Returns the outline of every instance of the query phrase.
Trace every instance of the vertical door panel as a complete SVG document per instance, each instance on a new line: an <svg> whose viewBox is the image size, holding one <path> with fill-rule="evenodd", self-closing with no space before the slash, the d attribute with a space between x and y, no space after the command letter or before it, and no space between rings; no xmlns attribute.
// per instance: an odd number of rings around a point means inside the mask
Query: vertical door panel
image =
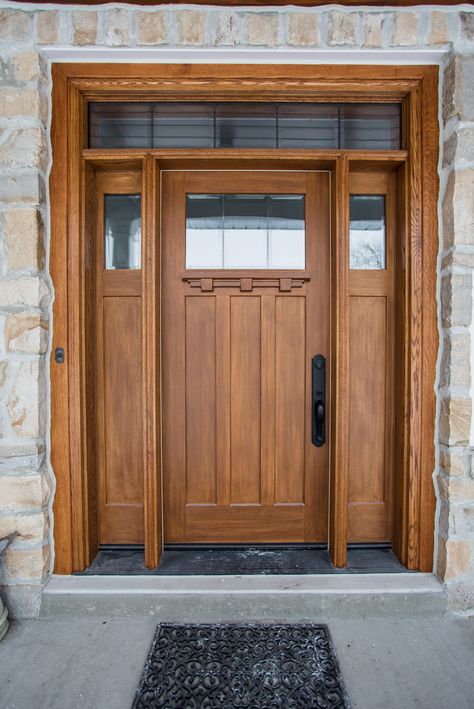
<svg viewBox="0 0 474 709"><path fill-rule="evenodd" d="M231 297L231 384L230 391L231 413L231 504L260 504L260 449L261 441L260 428L261 382L260 378L261 354L260 297L240 297Z"/></svg>
<svg viewBox="0 0 474 709"><path fill-rule="evenodd" d="M304 503L305 475L306 394L305 388L306 344L305 297L276 297L276 327L275 356L276 360L275 383L276 399L275 403L276 423L275 449L276 453L275 496L275 503Z"/></svg>
<svg viewBox="0 0 474 709"><path fill-rule="evenodd" d="M186 413L186 486L188 503L207 504L216 504L216 498L216 316L215 297L191 297L186 298Z"/></svg>

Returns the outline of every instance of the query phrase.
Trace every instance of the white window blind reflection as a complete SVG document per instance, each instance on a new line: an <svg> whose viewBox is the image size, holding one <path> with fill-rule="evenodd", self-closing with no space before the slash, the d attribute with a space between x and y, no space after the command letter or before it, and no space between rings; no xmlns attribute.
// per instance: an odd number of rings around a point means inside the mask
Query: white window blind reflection
<svg viewBox="0 0 474 709"><path fill-rule="evenodd" d="M137 194L125 195L105 195L105 268L108 270L141 269L141 196Z"/></svg>

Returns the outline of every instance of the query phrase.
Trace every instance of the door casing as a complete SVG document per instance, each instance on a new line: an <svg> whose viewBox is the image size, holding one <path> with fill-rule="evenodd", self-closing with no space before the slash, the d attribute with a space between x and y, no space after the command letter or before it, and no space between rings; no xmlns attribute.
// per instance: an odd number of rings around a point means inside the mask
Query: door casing
<svg viewBox="0 0 474 709"><path fill-rule="evenodd" d="M332 176L332 226L332 298L331 307L332 407L330 469L330 521L329 548L335 566L345 566L347 549L348 393L349 362L348 343L348 200L350 171L395 170L397 183L400 257L406 265L396 285L400 294L397 311L401 323L398 347L402 385L395 391L397 412L394 505L394 551L407 568L431 571L433 564L434 520L434 490L431 476L434 468L435 374L438 347L436 294L438 162L437 67L195 65L106 65L54 64L52 130L53 165L50 178L51 228L50 270L55 289L52 353L57 346L66 348L65 364L51 363L51 460L57 483L55 499L55 569L58 574L78 571L89 565L97 550L95 483L96 453L93 441L94 396L90 389L93 343L89 318L94 287L94 242L93 191L95 170L136 168L142 171L144 210L142 341L144 357L143 386L145 525L145 561L150 568L158 564L162 548L160 453L160 369L159 244L160 174L161 169L238 168L251 162L254 169L329 169ZM187 150L91 150L84 147L88 100L161 100L398 101L402 104L405 141L402 150L378 152L353 151Z"/></svg>

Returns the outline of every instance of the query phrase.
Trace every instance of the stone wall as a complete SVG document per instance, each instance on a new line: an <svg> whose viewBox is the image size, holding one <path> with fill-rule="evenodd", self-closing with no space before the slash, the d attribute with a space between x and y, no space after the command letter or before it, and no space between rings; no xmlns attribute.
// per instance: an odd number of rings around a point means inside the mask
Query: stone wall
<svg viewBox="0 0 474 709"><path fill-rule="evenodd" d="M50 101L49 68L42 55L45 45L93 47L209 47L209 62L214 47L365 49L413 49L434 47L444 49L442 130L444 146L441 179L440 327L442 331L439 382L439 458L434 477L438 503L435 569L448 585L451 607L461 610L474 607L474 478L471 469L471 353L472 273L474 261L474 11L454 8L414 9L258 8L254 9L163 6L157 9L119 6L48 8L0 2L0 239L1 261L0 300L0 536L17 533L0 571L4 594L15 615L37 614L41 588L51 571L53 554L51 505L55 478L48 465L48 357L51 323L50 312L53 290L48 273L47 173L50 157L47 126Z"/></svg>

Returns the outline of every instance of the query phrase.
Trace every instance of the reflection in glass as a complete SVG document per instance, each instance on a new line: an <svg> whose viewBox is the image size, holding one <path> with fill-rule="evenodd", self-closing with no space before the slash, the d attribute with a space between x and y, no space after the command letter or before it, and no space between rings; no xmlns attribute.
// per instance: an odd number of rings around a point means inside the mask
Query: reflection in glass
<svg viewBox="0 0 474 709"><path fill-rule="evenodd" d="M305 195L252 195L236 194L222 195L188 194L186 198L186 269L303 269L305 265Z"/></svg>
<svg viewBox="0 0 474 709"><path fill-rule="evenodd" d="M386 269L385 210L385 197L381 195L350 195L350 269Z"/></svg>
<svg viewBox="0 0 474 709"><path fill-rule="evenodd" d="M290 104L278 104L278 147L285 149L307 149L318 148L337 149L339 145L339 126L338 121L339 113L337 104L314 104L308 103Z"/></svg>
<svg viewBox="0 0 474 709"><path fill-rule="evenodd" d="M401 121L400 104L346 104L340 106L340 134L341 149L385 150L389 149L396 150L401 148L401 134L400 127Z"/></svg>
<svg viewBox="0 0 474 709"><path fill-rule="evenodd" d="M153 147L158 148L214 148L214 108L212 103L156 103L153 109Z"/></svg>
<svg viewBox="0 0 474 709"><path fill-rule="evenodd" d="M151 104L129 102L125 103L119 102L95 102L89 104L89 148L142 148L151 147L151 130L152 108Z"/></svg>
<svg viewBox="0 0 474 709"><path fill-rule="evenodd" d="M119 195L105 195L105 266L106 270L117 269L139 269L141 265L141 194L121 194Z"/></svg>
<svg viewBox="0 0 474 709"><path fill-rule="evenodd" d="M223 103L215 105L215 117L216 125L215 148L276 148L277 138L276 104L245 104Z"/></svg>

